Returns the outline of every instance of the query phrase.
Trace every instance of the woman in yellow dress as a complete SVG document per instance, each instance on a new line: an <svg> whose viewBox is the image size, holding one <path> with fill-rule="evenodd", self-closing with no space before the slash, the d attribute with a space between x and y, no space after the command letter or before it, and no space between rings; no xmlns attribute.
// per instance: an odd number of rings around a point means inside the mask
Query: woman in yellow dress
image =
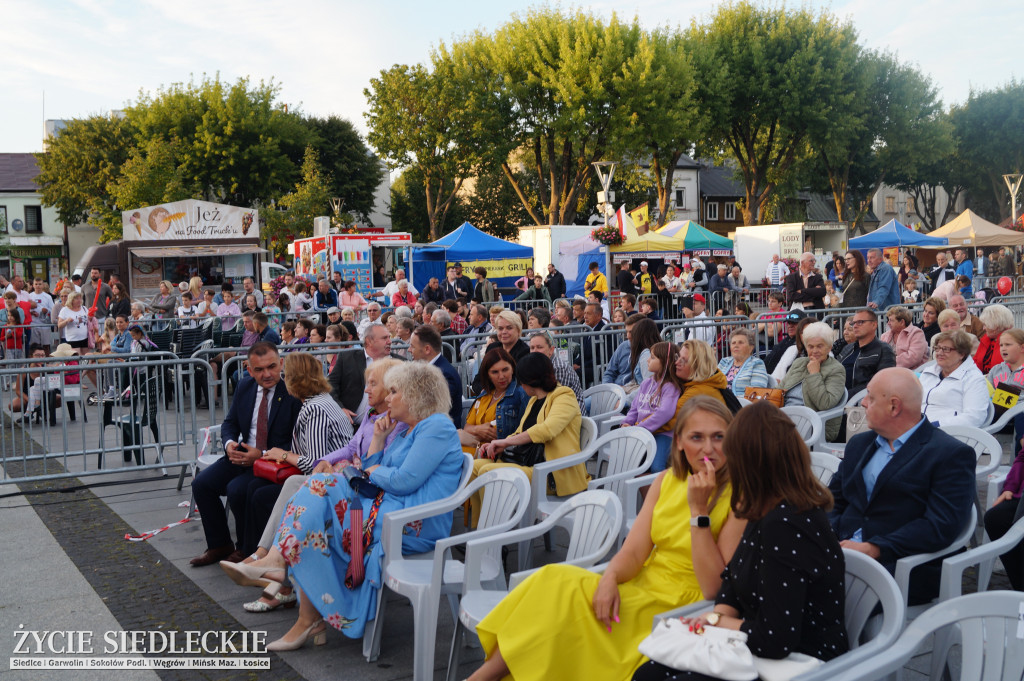
<svg viewBox="0 0 1024 681"><path fill-rule="evenodd" d="M684 403L677 417L670 469L661 474L652 485L640 513L621 548L602 575L569 565L550 565L541 569L509 594L476 628L487 658L484 664L470 677L470 681L495 681L509 676L516 680L564 678L626 679L645 661L637 646L650 631L654 615L690 603L715 597L721 585L721 573L736 549L746 524L730 511L731 488L721 444L732 415L720 401L700 395Z"/></svg>

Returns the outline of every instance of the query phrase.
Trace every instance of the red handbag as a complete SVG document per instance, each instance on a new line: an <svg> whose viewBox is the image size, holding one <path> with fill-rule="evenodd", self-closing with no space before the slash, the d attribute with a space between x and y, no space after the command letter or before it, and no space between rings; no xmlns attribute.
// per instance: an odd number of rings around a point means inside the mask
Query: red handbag
<svg viewBox="0 0 1024 681"><path fill-rule="evenodd" d="M281 484L288 478L294 475L302 473L300 469L293 465L288 463L271 461L266 459L260 458L255 461L253 465L253 472L256 477L264 479L277 484Z"/></svg>

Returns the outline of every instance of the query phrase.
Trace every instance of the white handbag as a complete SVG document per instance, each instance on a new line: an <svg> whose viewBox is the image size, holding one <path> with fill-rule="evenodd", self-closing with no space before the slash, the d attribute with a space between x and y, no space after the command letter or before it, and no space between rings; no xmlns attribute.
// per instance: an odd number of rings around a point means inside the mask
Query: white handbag
<svg viewBox="0 0 1024 681"><path fill-rule="evenodd" d="M639 646L639 651L653 661L681 671L693 671L726 681L753 681L758 678L758 672L754 662L754 658L746 644L747 637L746 633L707 625L700 634L689 631L689 627L677 618L661 620Z"/></svg>
<svg viewBox="0 0 1024 681"><path fill-rule="evenodd" d="M759 678L763 681L788 681L823 664L822 660L800 653L792 653L783 659L772 659L753 656L747 645L747 635L742 632L711 626L704 627L702 634L693 633L678 617L659 621L650 635L640 643L639 651L653 661L681 671L693 671L726 681L752 681Z"/></svg>

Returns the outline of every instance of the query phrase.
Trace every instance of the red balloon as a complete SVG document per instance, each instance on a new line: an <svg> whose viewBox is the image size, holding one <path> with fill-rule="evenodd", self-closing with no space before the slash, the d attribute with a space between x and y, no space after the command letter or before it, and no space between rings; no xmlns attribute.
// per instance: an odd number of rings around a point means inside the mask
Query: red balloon
<svg viewBox="0 0 1024 681"><path fill-rule="evenodd" d="M1004 276L998 280L997 285L997 289L1001 295L1005 295L1009 294L1013 287L1013 283L1010 277Z"/></svg>

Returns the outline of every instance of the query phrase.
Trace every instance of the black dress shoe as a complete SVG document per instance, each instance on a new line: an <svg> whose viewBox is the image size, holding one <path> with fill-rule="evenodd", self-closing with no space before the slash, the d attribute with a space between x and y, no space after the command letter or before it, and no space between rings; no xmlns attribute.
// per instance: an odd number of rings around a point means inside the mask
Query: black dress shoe
<svg viewBox="0 0 1024 681"><path fill-rule="evenodd" d="M218 563L222 560L229 558L232 554L236 552L233 545L229 544L217 548L207 549L204 553L197 557L190 560L191 567L200 567Z"/></svg>

